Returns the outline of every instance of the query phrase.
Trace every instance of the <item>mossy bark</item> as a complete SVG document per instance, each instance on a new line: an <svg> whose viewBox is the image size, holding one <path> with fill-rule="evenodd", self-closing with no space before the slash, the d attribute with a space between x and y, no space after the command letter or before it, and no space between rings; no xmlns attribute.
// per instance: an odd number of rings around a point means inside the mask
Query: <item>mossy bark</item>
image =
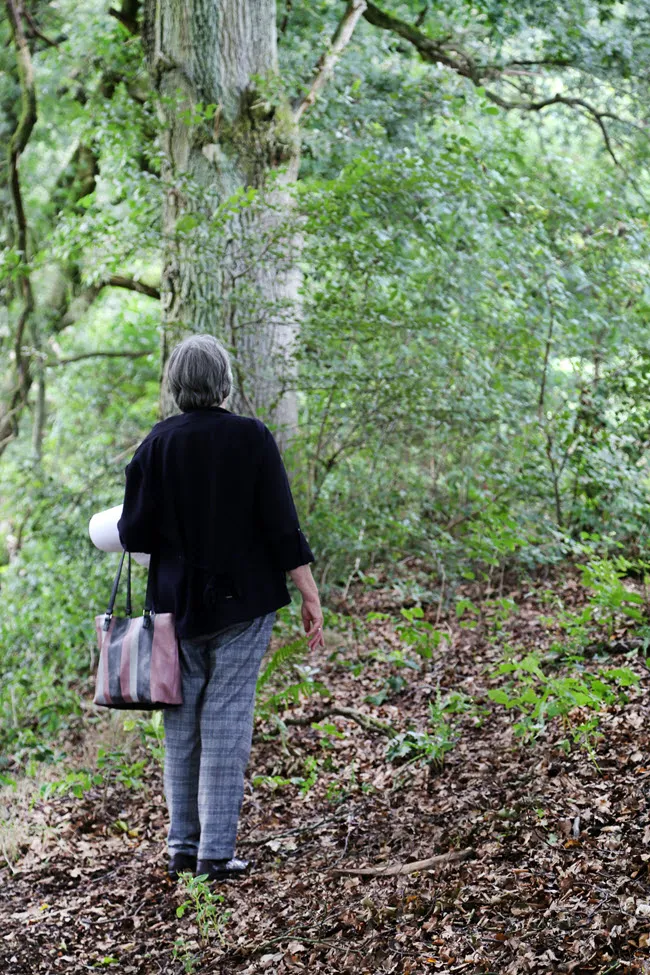
<svg viewBox="0 0 650 975"><path fill-rule="evenodd" d="M297 423L291 351L298 329L299 239L285 227L291 208L290 186L297 176L299 149L297 126L282 93L277 64L275 0L146 0L143 37L152 79L159 96L163 126L165 251L162 290L163 295L162 366L174 344L190 332L209 332L223 340L232 349L237 387L230 404L235 411L259 415L279 425L281 439L289 439ZM164 416L173 410L167 392L163 389L161 411ZM224 203L238 193L240 201L224 217Z"/></svg>

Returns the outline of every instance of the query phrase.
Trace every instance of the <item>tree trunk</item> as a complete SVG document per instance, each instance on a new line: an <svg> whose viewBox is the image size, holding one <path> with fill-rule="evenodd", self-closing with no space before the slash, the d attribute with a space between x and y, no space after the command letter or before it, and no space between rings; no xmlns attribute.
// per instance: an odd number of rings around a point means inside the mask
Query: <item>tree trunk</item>
<svg viewBox="0 0 650 975"><path fill-rule="evenodd" d="M160 100L163 127L164 235L162 366L174 345L189 333L206 332L218 336L232 351L236 388L229 405L237 412L262 416L277 425L279 438L286 443L296 428L296 408L292 351L299 322L299 236L287 226L291 211L291 184L296 178L299 160L298 127L287 99L282 92L277 66L276 0L146 0L143 38L152 79ZM160 414L167 415L174 409L163 383Z"/></svg>

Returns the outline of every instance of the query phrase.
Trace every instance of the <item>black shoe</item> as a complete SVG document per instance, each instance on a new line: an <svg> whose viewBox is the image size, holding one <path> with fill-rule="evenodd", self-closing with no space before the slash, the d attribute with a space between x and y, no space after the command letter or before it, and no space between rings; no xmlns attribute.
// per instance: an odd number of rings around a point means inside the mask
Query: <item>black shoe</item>
<svg viewBox="0 0 650 975"><path fill-rule="evenodd" d="M177 880L181 873L186 872L194 873L197 865L197 859L196 855L189 854L181 852L176 852L170 859L168 865L168 875L173 880Z"/></svg>
<svg viewBox="0 0 650 975"><path fill-rule="evenodd" d="M199 876L207 874L207 882L224 880L229 879L239 879L246 874L251 864L250 861L244 860L237 858L233 858L229 860L199 859L196 867L195 876Z"/></svg>

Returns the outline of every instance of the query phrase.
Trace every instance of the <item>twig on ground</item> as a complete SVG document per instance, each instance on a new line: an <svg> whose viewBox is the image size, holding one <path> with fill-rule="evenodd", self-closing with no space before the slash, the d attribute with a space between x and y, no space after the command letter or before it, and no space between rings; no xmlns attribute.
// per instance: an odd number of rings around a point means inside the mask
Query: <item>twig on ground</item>
<svg viewBox="0 0 650 975"><path fill-rule="evenodd" d="M287 932L278 937L259 944L254 943L237 946L236 952L237 956L242 956L247 957L254 954L258 954L266 949L285 942L298 942L306 944L321 945L325 947L348 951L357 954L361 954L360 949L353 947L347 942L343 947L340 942L307 937L291 932Z"/></svg>
<svg viewBox="0 0 650 975"><path fill-rule="evenodd" d="M344 818L340 815L332 815L314 823L310 823L305 826L292 828L288 830L271 834L264 838L244 840L238 844L242 846L262 846L272 841L287 837L315 830L327 824L342 820Z"/></svg>
<svg viewBox="0 0 650 975"><path fill-rule="evenodd" d="M290 718L283 719L285 725L298 726L309 726L320 721L329 716L341 716L354 721L366 730L375 731L391 738L397 735L396 730L390 725L362 712L343 706L331 706L320 710L311 716Z"/></svg>
<svg viewBox="0 0 650 975"><path fill-rule="evenodd" d="M7 850L6 846L3 841L1 846L3 858L12 875L14 875L19 872L14 865L10 859Z"/></svg>
<svg viewBox="0 0 650 975"><path fill-rule="evenodd" d="M337 875L343 875L373 877L406 875L419 871L433 869L446 863L457 862L471 859L476 855L474 849L467 849L460 851L453 851L426 859L407 863L361 868L335 868L332 872Z"/></svg>

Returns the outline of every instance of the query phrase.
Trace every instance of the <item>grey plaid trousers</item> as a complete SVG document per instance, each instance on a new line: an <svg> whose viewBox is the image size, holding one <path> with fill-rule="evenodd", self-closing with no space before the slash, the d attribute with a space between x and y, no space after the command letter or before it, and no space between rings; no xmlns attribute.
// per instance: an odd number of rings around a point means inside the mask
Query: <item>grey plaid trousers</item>
<svg viewBox="0 0 650 975"><path fill-rule="evenodd" d="M230 859L234 854L238 821L244 793L244 775L250 754L256 682L262 658L268 646L276 613L272 612L243 623L232 625L214 634L190 640L180 639L180 656L183 703L180 707L163 709L165 740L164 786L170 821L167 839L169 853L185 852L206 859Z"/></svg>

